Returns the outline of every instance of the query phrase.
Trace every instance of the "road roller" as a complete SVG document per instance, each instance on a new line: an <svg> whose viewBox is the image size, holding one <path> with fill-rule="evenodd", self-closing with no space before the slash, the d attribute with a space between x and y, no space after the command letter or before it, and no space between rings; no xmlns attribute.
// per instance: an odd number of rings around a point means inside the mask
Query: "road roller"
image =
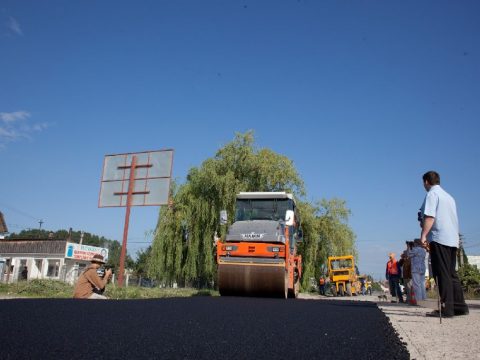
<svg viewBox="0 0 480 360"><path fill-rule="evenodd" d="M217 243L217 268L219 292L223 296L260 296L285 298L289 297L296 298L299 292L302 269L302 260L301 255L297 254L297 245L302 239L302 231L295 201L293 195L285 192L243 192L237 195L234 222L229 226L226 236ZM225 210L221 216L221 221L227 222Z"/></svg>

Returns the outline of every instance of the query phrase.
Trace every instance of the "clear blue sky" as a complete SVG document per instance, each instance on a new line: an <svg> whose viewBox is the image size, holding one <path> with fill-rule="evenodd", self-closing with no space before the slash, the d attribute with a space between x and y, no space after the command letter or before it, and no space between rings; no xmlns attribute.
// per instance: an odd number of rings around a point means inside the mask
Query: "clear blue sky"
<svg viewBox="0 0 480 360"><path fill-rule="evenodd" d="M361 271L381 276L389 252L403 250L404 242L419 235L416 213L425 195L420 176L429 169L440 171L443 187L457 199L461 227L470 253L480 253L479 194L476 182L480 174L480 2L474 1L144 1L25 1L3 0L0 4L0 210L4 212L11 231L38 226L38 219L43 219L45 228L54 230L71 227L121 240L125 209L97 209L102 160L105 154L166 148L175 148L174 176L182 181L190 167L197 165L234 137L234 133L254 129L259 143L291 158L306 182L309 199L342 197L354 213L350 223L357 235ZM132 209L129 253L147 246L145 232L155 228L158 207Z"/></svg>

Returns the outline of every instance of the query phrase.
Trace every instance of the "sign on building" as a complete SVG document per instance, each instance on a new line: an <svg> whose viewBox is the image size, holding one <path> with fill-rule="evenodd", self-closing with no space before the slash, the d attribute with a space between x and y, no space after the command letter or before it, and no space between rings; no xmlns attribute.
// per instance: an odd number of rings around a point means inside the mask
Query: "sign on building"
<svg viewBox="0 0 480 360"><path fill-rule="evenodd" d="M106 262L108 259L108 249L104 248L86 245L67 242L66 244L65 257L67 259L90 261L95 254L99 254L103 256Z"/></svg>

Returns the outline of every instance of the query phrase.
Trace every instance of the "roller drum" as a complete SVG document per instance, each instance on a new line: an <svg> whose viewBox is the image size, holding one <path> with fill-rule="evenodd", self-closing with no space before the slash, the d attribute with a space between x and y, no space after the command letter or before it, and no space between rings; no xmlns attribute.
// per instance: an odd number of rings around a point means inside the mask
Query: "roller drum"
<svg viewBox="0 0 480 360"><path fill-rule="evenodd" d="M269 265L252 263L248 264L220 263L218 267L218 281L220 294L223 296L227 295L248 296L258 296L279 297L286 298L288 293L288 280L287 273L284 265Z"/></svg>

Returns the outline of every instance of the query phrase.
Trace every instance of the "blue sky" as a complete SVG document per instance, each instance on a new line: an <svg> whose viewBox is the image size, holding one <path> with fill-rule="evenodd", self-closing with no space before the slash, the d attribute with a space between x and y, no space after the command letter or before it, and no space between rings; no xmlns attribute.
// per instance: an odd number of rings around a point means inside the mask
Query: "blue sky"
<svg viewBox="0 0 480 360"><path fill-rule="evenodd" d="M259 147L269 147L293 160L306 183L309 200L337 197L345 199L353 214L350 223L357 235L361 270L381 277L389 250L399 252L406 241L419 235L416 212L424 196L420 175L433 168L442 174L442 185L457 199L461 227L469 254L480 254L480 228L476 206L480 201L475 179L479 178L480 52L480 4L476 1L176 1L1 1L0 6L0 155L2 174L0 178L0 207L12 232L37 225L42 218L46 229L75 228L121 240L125 209L97 209L102 160L105 154L168 148L175 148L174 176L182 182L189 168L196 166L239 133L254 129ZM159 211L156 207L132 208L129 253L148 245L147 231L154 229Z"/></svg>

